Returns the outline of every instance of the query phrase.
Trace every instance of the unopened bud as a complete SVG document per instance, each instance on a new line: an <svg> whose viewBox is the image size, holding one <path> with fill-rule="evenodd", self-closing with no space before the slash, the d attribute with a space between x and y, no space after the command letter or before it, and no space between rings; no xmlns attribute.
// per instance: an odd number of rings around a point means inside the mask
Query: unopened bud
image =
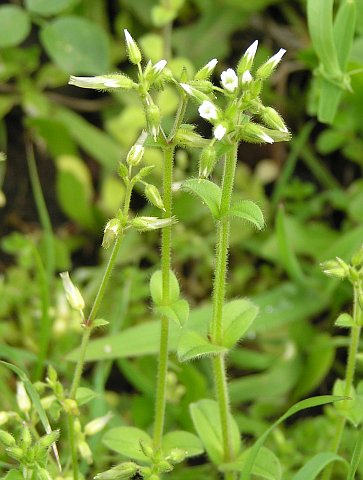
<svg viewBox="0 0 363 480"><path fill-rule="evenodd" d="M102 430L107 424L112 417L114 415L110 412L108 412L105 416L99 417L93 420L86 424L84 431L85 435L91 436L96 434Z"/></svg>
<svg viewBox="0 0 363 480"><path fill-rule="evenodd" d="M85 304L82 296L78 288L74 285L69 276L69 272L59 273L63 283L63 287L66 294L66 297L71 307L76 310L81 311L84 309Z"/></svg>
<svg viewBox="0 0 363 480"><path fill-rule="evenodd" d="M131 148L128 153L126 160L127 164L133 166L137 166L141 161L143 157L144 153L144 148L142 145L136 144L131 147Z"/></svg>
<svg viewBox="0 0 363 480"><path fill-rule="evenodd" d="M102 243L102 247L106 249L110 247L114 243L118 236L121 228L120 221L118 218L114 218L110 220L109 220L106 225L104 231L104 233Z"/></svg>
<svg viewBox="0 0 363 480"><path fill-rule="evenodd" d="M20 461L22 460L24 456L24 452L20 447L14 446L12 447L6 448L6 451L8 455L18 461Z"/></svg>
<svg viewBox="0 0 363 480"><path fill-rule="evenodd" d="M261 112L261 117L263 121L268 127L284 132L288 132L288 130L282 118L276 110L271 107L264 107Z"/></svg>
<svg viewBox="0 0 363 480"><path fill-rule="evenodd" d="M157 466L160 473L165 473L169 472L173 470L173 466L167 461L165 460L160 460L162 461L158 462Z"/></svg>
<svg viewBox="0 0 363 480"><path fill-rule="evenodd" d="M195 80L205 80L209 78L213 72L218 62L218 60L217 59L213 59L210 61L196 73L195 77Z"/></svg>
<svg viewBox="0 0 363 480"><path fill-rule="evenodd" d="M324 274L330 277L335 278L342 279L346 278L349 274L350 273L348 265L341 259L338 257L336 257L336 260L329 260L320 264L320 268L321 267Z"/></svg>
<svg viewBox="0 0 363 480"><path fill-rule="evenodd" d="M130 34L126 28L124 31L128 56L131 62L131 63L136 64L135 65L140 63L142 59L141 53L139 48L135 41Z"/></svg>
<svg viewBox="0 0 363 480"><path fill-rule="evenodd" d="M185 92L189 95L197 100L201 103L205 101L209 101L210 100L208 96L204 93L200 91L196 88L191 86L191 85L184 83L180 83L180 85Z"/></svg>
<svg viewBox="0 0 363 480"><path fill-rule="evenodd" d="M37 442L40 447L44 448L48 448L55 442L56 442L59 437L60 432L59 430L55 430L41 437Z"/></svg>
<svg viewBox="0 0 363 480"><path fill-rule="evenodd" d="M163 201L159 192L156 186L149 184L147 184L145 188L145 195L146 197L153 205L162 210L165 211L165 209Z"/></svg>
<svg viewBox="0 0 363 480"><path fill-rule="evenodd" d="M131 225L139 231L149 231L158 229L166 227L171 225L176 222L174 217L169 218L165 218L149 217L142 216L134 218L131 222Z"/></svg>
<svg viewBox="0 0 363 480"><path fill-rule="evenodd" d="M257 49L258 45L258 40L257 40L251 44L246 51L242 57L238 64L237 71L238 75L242 75L246 70L251 70Z"/></svg>
<svg viewBox="0 0 363 480"><path fill-rule="evenodd" d="M250 122L241 127L239 132L240 134L240 138L245 141L251 143L270 143L270 144L274 143L274 139L265 132L264 127L258 124Z"/></svg>
<svg viewBox="0 0 363 480"><path fill-rule="evenodd" d="M24 425L22 430L20 439L21 445L22 447L26 449L30 446L32 442L32 437L29 428L25 425Z"/></svg>
<svg viewBox="0 0 363 480"><path fill-rule="evenodd" d="M245 86L249 84L253 79L253 78L249 70L247 70L242 74L241 78L241 82L243 86Z"/></svg>
<svg viewBox="0 0 363 480"><path fill-rule="evenodd" d="M62 404L63 408L66 413L77 416L79 415L79 411L77 403L75 400L68 398L62 402Z"/></svg>
<svg viewBox="0 0 363 480"><path fill-rule="evenodd" d="M128 479L134 476L137 472L139 468L137 464L133 462L124 462L104 472L100 473L95 476L95 480L119 480Z"/></svg>
<svg viewBox="0 0 363 480"><path fill-rule="evenodd" d="M256 77L263 80L267 79L273 72L278 64L281 60L286 51L286 50L281 48L278 52L259 67L256 73Z"/></svg>
<svg viewBox="0 0 363 480"><path fill-rule="evenodd" d="M158 106L154 103L150 103L147 108L146 111L146 120L148 128L148 130L150 134L153 138L155 141L159 134L160 126L160 111Z"/></svg>
<svg viewBox="0 0 363 480"><path fill-rule="evenodd" d="M81 457L85 460L86 460L88 464L92 464L93 463L93 459L92 452L88 444L88 443L83 440L79 442L77 446Z"/></svg>
<svg viewBox="0 0 363 480"><path fill-rule="evenodd" d="M145 79L151 84L152 84L157 80L158 80L163 71L166 66L167 62L166 60L160 60L160 61L153 65L152 65L150 61L144 71Z"/></svg>
<svg viewBox="0 0 363 480"><path fill-rule="evenodd" d="M119 166L118 173L122 180L123 178L124 182L127 182L129 174L128 170L125 164L124 163L120 163Z"/></svg>
<svg viewBox="0 0 363 480"><path fill-rule="evenodd" d="M108 75L89 77L84 77L70 76L69 84L82 88L102 90L115 89L119 88L127 90L137 86L130 78L123 74L112 74Z"/></svg>
<svg viewBox="0 0 363 480"><path fill-rule="evenodd" d="M23 382L19 381L18 383L17 381L17 390L16 397L17 401L20 411L24 412L25 413L29 412L31 408L31 402L27 393Z"/></svg>
<svg viewBox="0 0 363 480"><path fill-rule="evenodd" d="M199 165L199 178L205 178L209 177L212 173L216 163L217 159L215 149L213 145L209 144L208 146L203 149L200 156Z"/></svg>
<svg viewBox="0 0 363 480"><path fill-rule="evenodd" d="M4 445L6 447L12 447L16 445L15 439L14 438L9 432L2 430L0 430L0 443Z"/></svg>
<svg viewBox="0 0 363 480"><path fill-rule="evenodd" d="M47 381L52 384L56 382L58 378L57 372L56 372L55 368L51 365L49 365L47 371Z"/></svg>

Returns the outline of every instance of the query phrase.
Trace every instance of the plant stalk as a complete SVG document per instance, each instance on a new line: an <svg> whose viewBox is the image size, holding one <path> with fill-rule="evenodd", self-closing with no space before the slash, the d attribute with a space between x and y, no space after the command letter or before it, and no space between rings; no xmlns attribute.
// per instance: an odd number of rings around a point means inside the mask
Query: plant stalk
<svg viewBox="0 0 363 480"><path fill-rule="evenodd" d="M161 444L164 428L166 401L166 386L168 362L169 320L167 316L161 315L161 326L159 356L157 382L155 408L155 416L153 440L154 449L157 451L161 448ZM171 246L171 226L167 226L162 229L161 250L162 289L162 298L164 306L169 303L170 293ZM164 147L163 191L163 200L165 211L163 217L169 219L172 215L172 189L174 150L174 146Z"/></svg>
<svg viewBox="0 0 363 480"><path fill-rule="evenodd" d="M233 189L237 158L238 143L226 154L222 184L222 191L220 209L220 218L217 228L217 239L215 271L213 290L213 310L212 321L210 329L210 335L212 343L221 345L223 340L223 308L225 300L226 282L229 246L230 226L230 221L227 215L230 208ZM229 397L226 374L225 358L224 353L213 358L213 364L216 396L219 407L225 462L231 461L234 457L229 416L230 416ZM229 472L224 475L226 479L231 480L235 478L234 472Z"/></svg>
<svg viewBox="0 0 363 480"><path fill-rule="evenodd" d="M353 315L354 325L351 329L350 336L350 341L348 353L348 358L346 367L345 382L343 395L349 397L352 388L354 383L354 376L356 365L356 360L359 347L359 343L361 330L362 312L358 300L359 290L357 286L354 286L354 296ZM342 435L346 424L346 417L342 415L337 418L335 432L330 450L332 452L337 454L339 451ZM334 463L332 463L325 469L322 480L330 480L332 473L333 473ZM350 400L345 400L344 403L348 402Z"/></svg>

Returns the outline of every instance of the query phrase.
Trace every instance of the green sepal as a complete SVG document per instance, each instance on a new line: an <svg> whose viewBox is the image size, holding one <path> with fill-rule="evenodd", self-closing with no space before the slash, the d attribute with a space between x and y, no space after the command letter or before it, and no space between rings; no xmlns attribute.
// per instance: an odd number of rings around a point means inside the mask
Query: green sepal
<svg viewBox="0 0 363 480"><path fill-rule="evenodd" d="M178 299L177 301L167 306L156 306L156 310L159 314L164 315L177 323L177 325L181 326L188 320L189 314L189 306L188 302L184 299Z"/></svg>
<svg viewBox="0 0 363 480"><path fill-rule="evenodd" d="M239 342L252 324L258 313L259 308L247 299L237 299L231 301L224 305L223 310L223 345L228 349L234 347L237 342Z"/></svg>
<svg viewBox="0 0 363 480"><path fill-rule="evenodd" d="M186 330L181 336L179 342L177 350L178 357L181 362L183 362L202 357L203 356L209 356L218 355L222 353L226 353L228 350L226 347L212 344L204 337L200 334L192 330Z"/></svg>
<svg viewBox="0 0 363 480"><path fill-rule="evenodd" d="M230 217L242 220L246 220L254 225L258 230L262 230L265 224L263 214L260 208L257 204L252 201L246 200L241 200L232 204L231 208L226 215L230 216Z"/></svg>
<svg viewBox="0 0 363 480"><path fill-rule="evenodd" d="M199 197L207 206L215 219L219 219L220 210L221 194L221 190L219 186L214 183L210 181L205 179L200 179L192 178L185 181L182 188Z"/></svg>
<svg viewBox="0 0 363 480"><path fill-rule="evenodd" d="M109 323L107 320L103 319L95 319L92 323L91 328L92 326L92 329L100 328L103 327L105 327L110 324Z"/></svg>
<svg viewBox="0 0 363 480"><path fill-rule="evenodd" d="M158 270L152 274L149 285L150 289L150 293L153 301L156 306L163 306L162 270ZM173 271L169 271L170 279L169 286L170 284L169 301L169 306L178 300L180 295L180 289L178 281Z"/></svg>

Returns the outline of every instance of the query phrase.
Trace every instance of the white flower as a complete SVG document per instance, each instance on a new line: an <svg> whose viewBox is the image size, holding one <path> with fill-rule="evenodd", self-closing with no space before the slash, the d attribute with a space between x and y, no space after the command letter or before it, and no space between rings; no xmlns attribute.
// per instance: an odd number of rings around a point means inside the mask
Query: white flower
<svg viewBox="0 0 363 480"><path fill-rule="evenodd" d="M164 60L161 60L154 65L153 64L152 70L157 74L161 73L161 72L165 67L167 63L167 61L163 59Z"/></svg>
<svg viewBox="0 0 363 480"><path fill-rule="evenodd" d="M69 272L59 273L63 283L63 287L66 294L66 297L71 307L76 310L83 311L85 304L83 298L79 290L73 283L69 276Z"/></svg>
<svg viewBox="0 0 363 480"><path fill-rule="evenodd" d="M30 411L31 407L31 402L26 391L25 387L23 382L19 381L18 383L17 381L17 390L16 397L19 408L22 412L26 413Z"/></svg>
<svg viewBox="0 0 363 480"><path fill-rule="evenodd" d="M198 110L201 117L207 120L213 120L217 119L218 115L217 109L215 105L211 102L207 100L206 100L199 106Z"/></svg>
<svg viewBox="0 0 363 480"><path fill-rule="evenodd" d="M252 63L254 59L257 50L258 44L258 40L255 40L246 51L244 55L244 57L247 61L248 63Z"/></svg>
<svg viewBox="0 0 363 480"><path fill-rule="evenodd" d="M253 78L249 70L246 70L243 74L241 80L242 84L246 84L251 82Z"/></svg>
<svg viewBox="0 0 363 480"><path fill-rule="evenodd" d="M129 165L133 166L137 166L141 161L143 157L144 153L145 150L143 146L139 144L134 144L130 149L127 156L126 161Z"/></svg>
<svg viewBox="0 0 363 480"><path fill-rule="evenodd" d="M230 68L221 73L221 82L223 87L227 90L231 92L234 92L238 87L238 78L234 70Z"/></svg>
<svg viewBox="0 0 363 480"><path fill-rule="evenodd" d="M206 64L204 68L210 72L212 72L217 64L218 62L218 60L217 59L213 59L211 60Z"/></svg>
<svg viewBox="0 0 363 480"><path fill-rule="evenodd" d="M273 142L274 144L274 141L270 136L265 133L261 133L260 135L259 133L259 136L264 142L272 144Z"/></svg>
<svg viewBox="0 0 363 480"><path fill-rule="evenodd" d="M267 60L266 65L272 65L274 69L276 66L281 60L286 51L285 49L281 48L277 53Z"/></svg>
<svg viewBox="0 0 363 480"><path fill-rule="evenodd" d="M216 126L214 130L214 136L217 140L221 140L224 136L227 130L226 129L222 124L220 124Z"/></svg>

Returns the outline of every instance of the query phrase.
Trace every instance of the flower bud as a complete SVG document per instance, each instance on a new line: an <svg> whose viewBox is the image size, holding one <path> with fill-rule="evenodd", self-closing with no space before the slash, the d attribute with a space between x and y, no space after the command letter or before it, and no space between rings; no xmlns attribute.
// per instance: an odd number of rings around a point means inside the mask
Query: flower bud
<svg viewBox="0 0 363 480"><path fill-rule="evenodd" d="M217 59L213 59L210 61L203 67L197 72L194 78L196 80L205 80L209 78L213 72L218 62L218 60Z"/></svg>
<svg viewBox="0 0 363 480"><path fill-rule="evenodd" d="M69 272L59 273L63 283L63 287L65 291L67 300L72 308L79 311L83 311L85 304L83 298L79 290L72 282L69 276Z"/></svg>
<svg viewBox="0 0 363 480"><path fill-rule="evenodd" d="M234 70L230 68L222 72L221 77L221 83L224 89L232 93L238 89L238 78Z"/></svg>
<svg viewBox="0 0 363 480"><path fill-rule="evenodd" d="M276 110L271 107L264 107L261 112L260 114L263 121L266 125L267 126L273 129L276 129L283 132L288 132L288 130L282 118Z"/></svg>
<svg viewBox="0 0 363 480"><path fill-rule="evenodd" d="M144 153L144 148L142 145L136 144L131 147L131 148L128 153L126 160L127 164L133 166L137 166L141 161L143 157Z"/></svg>
<svg viewBox="0 0 363 480"><path fill-rule="evenodd" d="M149 103L146 108L146 117L148 129L148 131L155 141L159 133L160 127L160 111L158 107L153 103L149 102Z"/></svg>
<svg viewBox="0 0 363 480"><path fill-rule="evenodd" d="M4 445L6 447L12 447L16 445L15 439L14 438L11 434L6 431L2 430L0 430L0 443Z"/></svg>
<svg viewBox="0 0 363 480"><path fill-rule="evenodd" d="M273 72L278 64L281 60L286 51L286 50L281 48L278 52L259 67L256 73L256 77L263 80L267 79Z"/></svg>
<svg viewBox="0 0 363 480"><path fill-rule="evenodd" d="M55 430L43 436L37 442L40 447L48 449L52 444L58 440L60 432L59 430Z"/></svg>
<svg viewBox="0 0 363 480"><path fill-rule="evenodd" d="M216 162L217 159L215 150L213 145L209 144L208 146L203 149L200 156L199 165L199 177L202 178L206 178L210 176L215 166Z"/></svg>
<svg viewBox="0 0 363 480"><path fill-rule="evenodd" d="M348 265L341 259L338 257L336 257L336 260L329 260L320 264L320 266L322 269L324 274L330 277L335 278L342 279L346 278L349 274L350 273Z"/></svg>
<svg viewBox="0 0 363 480"><path fill-rule="evenodd" d="M23 382L19 381L18 383L17 381L17 390L16 397L17 401L20 411L27 413L30 411L31 407L31 402L27 393Z"/></svg>
<svg viewBox="0 0 363 480"><path fill-rule="evenodd" d="M56 372L55 368L51 365L49 365L47 371L47 379L48 383L52 384L56 382L58 378L57 372Z"/></svg>
<svg viewBox="0 0 363 480"><path fill-rule="evenodd" d="M158 229L166 227L171 225L176 222L174 217L168 218L162 218L141 216L135 218L131 221L131 225L139 231L149 231Z"/></svg>
<svg viewBox="0 0 363 480"><path fill-rule="evenodd" d="M74 416L78 416L79 415L79 411L77 403L75 400L68 398L61 403L65 412Z"/></svg>
<svg viewBox="0 0 363 480"><path fill-rule="evenodd" d="M251 70L258 45L258 40L257 40L251 44L246 51L242 57L238 64L237 71L238 75L242 75L246 70Z"/></svg>
<svg viewBox="0 0 363 480"><path fill-rule="evenodd" d="M166 460L162 460L158 462L157 466L160 473L165 473L169 472L173 470L173 466L167 461Z"/></svg>
<svg viewBox="0 0 363 480"><path fill-rule="evenodd" d="M110 247L114 243L118 236L120 232L121 228L120 220L118 218L114 218L110 220L109 220L106 225L104 231L104 233L102 243L102 247L106 249Z"/></svg>
<svg viewBox="0 0 363 480"><path fill-rule="evenodd" d="M114 415L110 412L108 412L105 416L99 417L93 420L86 424L84 431L85 435L91 436L96 434L102 430L107 424L112 417Z"/></svg>
<svg viewBox="0 0 363 480"><path fill-rule="evenodd" d="M145 69L144 75L146 80L151 84L152 84L157 80L158 80L164 69L166 67L167 61L163 59L153 65L152 65L150 61Z"/></svg>
<svg viewBox="0 0 363 480"><path fill-rule="evenodd" d="M271 145L275 141L267 134L262 126L253 122L249 122L241 127L239 131L240 137L243 140L250 143L270 143Z"/></svg>
<svg viewBox="0 0 363 480"><path fill-rule="evenodd" d="M125 37L128 56L131 62L131 63L136 64L135 65L140 63L142 59L141 53L139 48L135 41L130 34L127 29L124 29L124 33Z"/></svg>
<svg viewBox="0 0 363 480"><path fill-rule="evenodd" d="M124 462L104 472L100 473L95 476L95 480L119 480L128 479L134 476L137 472L139 468L137 464L133 462Z"/></svg>
<svg viewBox="0 0 363 480"><path fill-rule="evenodd" d="M358 251L352 256L351 262L354 267L358 267L362 265L363 263L363 244Z"/></svg>
<svg viewBox="0 0 363 480"><path fill-rule="evenodd" d="M20 439L21 446L25 449L29 448L32 443L32 437L29 428L25 425L23 425L23 426Z"/></svg>
<svg viewBox="0 0 363 480"><path fill-rule="evenodd" d="M241 82L243 86L245 86L249 84L253 79L253 78L249 70L245 70L247 71L244 71L241 77Z"/></svg>
<svg viewBox="0 0 363 480"><path fill-rule="evenodd" d="M104 75L103 76L85 77L70 76L69 85L73 85L82 88L95 89L100 90L115 89L119 88L128 90L137 86L129 77L123 74L119 73L118 74Z"/></svg>
<svg viewBox="0 0 363 480"><path fill-rule="evenodd" d="M83 440L82 440L77 444L78 448L81 458L82 458L87 461L88 464L92 464L93 463L93 459L92 452L87 442Z"/></svg>
<svg viewBox="0 0 363 480"><path fill-rule="evenodd" d="M8 455L18 461L20 461L22 460L24 456L24 452L23 451L20 447L14 446L10 447L5 449Z"/></svg>
<svg viewBox="0 0 363 480"><path fill-rule="evenodd" d="M196 88L191 86L191 85L184 83L179 83L182 88L186 93L200 102L209 101L209 97L204 93L200 91Z"/></svg>
<svg viewBox="0 0 363 480"><path fill-rule="evenodd" d="M146 197L153 205L162 210L165 211L165 209L163 201L159 192L156 186L149 184L147 184L145 188L145 195Z"/></svg>
<svg viewBox="0 0 363 480"><path fill-rule="evenodd" d="M153 448L142 440L140 440L140 447L144 455L148 458L152 459L154 456L154 452Z"/></svg>

